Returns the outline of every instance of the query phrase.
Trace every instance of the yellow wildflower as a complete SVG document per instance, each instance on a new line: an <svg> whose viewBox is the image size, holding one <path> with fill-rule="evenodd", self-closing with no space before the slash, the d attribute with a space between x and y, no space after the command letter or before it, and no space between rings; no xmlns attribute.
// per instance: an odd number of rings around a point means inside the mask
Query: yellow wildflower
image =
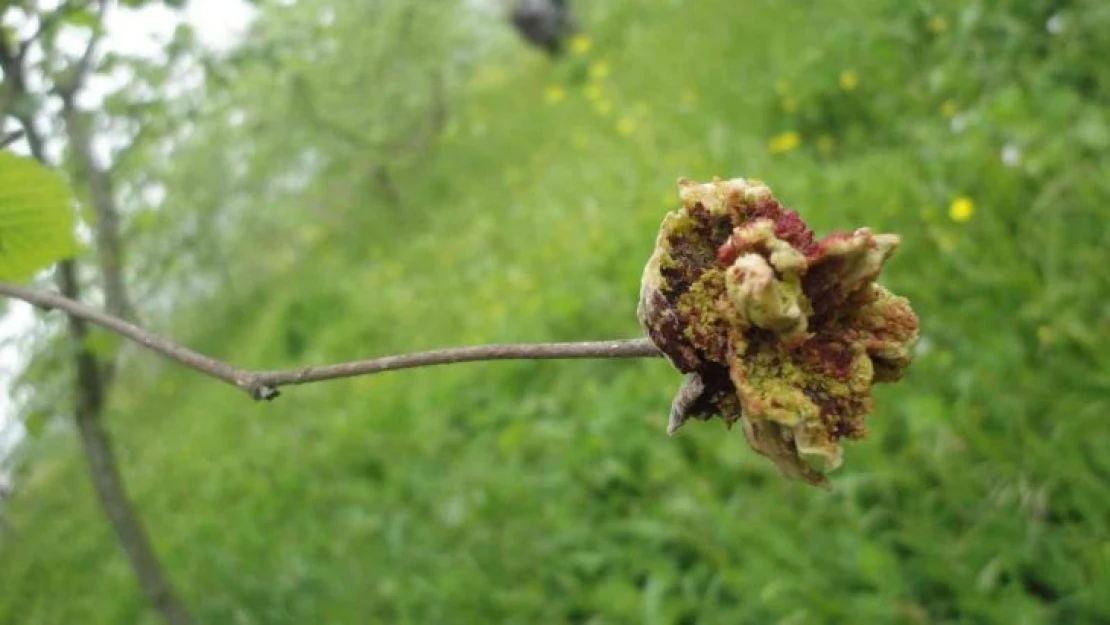
<svg viewBox="0 0 1110 625"><path fill-rule="evenodd" d="M950 118L956 114L957 110L957 103L953 100L949 99L944 102L941 107L941 112L945 117Z"/></svg>
<svg viewBox="0 0 1110 625"><path fill-rule="evenodd" d="M582 55L588 52L592 47L592 40L587 35L579 34L572 38L570 45L572 52L578 55Z"/></svg>
<svg viewBox="0 0 1110 625"><path fill-rule="evenodd" d="M797 101L795 97L791 96L785 96L782 100L782 107L784 111L788 113L794 113L797 109Z"/></svg>
<svg viewBox="0 0 1110 625"><path fill-rule="evenodd" d="M974 204L972 200L965 196L960 196L953 199L949 208L949 216L952 221L959 223L967 222L972 217L974 210Z"/></svg>
<svg viewBox="0 0 1110 625"><path fill-rule="evenodd" d="M794 131L789 131L780 134L770 139L768 143L768 148L772 154L782 154L794 150L801 143L801 137L799 133Z"/></svg>
<svg viewBox="0 0 1110 625"><path fill-rule="evenodd" d="M601 59L592 63L589 69L589 75L592 80L601 80L607 77L610 70L608 60Z"/></svg>
<svg viewBox="0 0 1110 625"><path fill-rule="evenodd" d="M631 135L635 130L635 124L633 120L628 118L622 118L618 123L616 127L618 132L622 135L627 136Z"/></svg>
<svg viewBox="0 0 1110 625"><path fill-rule="evenodd" d="M603 93L602 87L597 84L590 84L584 89L586 98L591 101L597 101L602 99Z"/></svg>
<svg viewBox="0 0 1110 625"><path fill-rule="evenodd" d="M844 91L853 91L858 86L859 80L858 74L854 71L850 70L846 70L841 73L839 80L839 84Z"/></svg>
<svg viewBox="0 0 1110 625"><path fill-rule="evenodd" d="M607 100L603 99L595 102L594 106L595 110L598 114L603 116L607 115L611 112L612 108L612 103Z"/></svg>
<svg viewBox="0 0 1110 625"><path fill-rule="evenodd" d="M547 88L545 92L545 99L548 104L555 104L562 101L565 97L565 90L560 86L554 85Z"/></svg>
<svg viewBox="0 0 1110 625"><path fill-rule="evenodd" d="M835 140L830 135L824 134L817 139L817 145L819 152L825 155L831 154L835 148Z"/></svg>
<svg viewBox="0 0 1110 625"><path fill-rule="evenodd" d="M948 26L947 20L942 15L936 15L929 19L927 26L930 33L937 34L944 32Z"/></svg>

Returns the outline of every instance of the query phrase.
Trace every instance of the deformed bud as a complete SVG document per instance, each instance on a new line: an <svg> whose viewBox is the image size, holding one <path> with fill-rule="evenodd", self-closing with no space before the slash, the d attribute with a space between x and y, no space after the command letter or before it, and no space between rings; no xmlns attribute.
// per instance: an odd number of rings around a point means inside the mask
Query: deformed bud
<svg viewBox="0 0 1110 625"><path fill-rule="evenodd" d="M819 241L794 211L784 208L763 183L741 179L700 184L679 180L682 208L664 218L654 251L644 271L637 315L647 334L675 367L688 375L673 403L667 432L673 434L686 420L719 417L729 426L739 420L751 448L772 460L786 475L817 485L826 484L824 473L841 465L840 440L865 437L864 416L873 410L872 383L897 381L910 363L919 323L907 300L893 295L875 282L884 262L896 251L900 240L895 234L873 234L865 227L850 233L833 233Z"/></svg>

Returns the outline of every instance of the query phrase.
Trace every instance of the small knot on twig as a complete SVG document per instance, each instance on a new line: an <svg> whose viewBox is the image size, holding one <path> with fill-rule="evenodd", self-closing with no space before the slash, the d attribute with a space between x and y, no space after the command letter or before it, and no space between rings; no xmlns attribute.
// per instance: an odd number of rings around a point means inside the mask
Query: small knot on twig
<svg viewBox="0 0 1110 625"><path fill-rule="evenodd" d="M265 382L255 375L241 377L237 382L238 386L249 394L251 398L257 401L271 401L281 395L280 391L274 386Z"/></svg>
<svg viewBox="0 0 1110 625"><path fill-rule="evenodd" d="M278 397L281 394L279 390L271 386L262 384L264 385L258 385L251 389L251 395L253 399L261 401L270 401Z"/></svg>

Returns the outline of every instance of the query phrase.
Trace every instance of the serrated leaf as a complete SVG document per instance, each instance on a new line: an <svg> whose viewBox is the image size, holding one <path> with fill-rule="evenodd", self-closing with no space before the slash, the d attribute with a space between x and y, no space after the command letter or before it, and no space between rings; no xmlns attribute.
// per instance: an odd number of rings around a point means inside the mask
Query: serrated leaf
<svg viewBox="0 0 1110 625"><path fill-rule="evenodd" d="M70 205L71 197L68 187L59 175L33 160L0 151L0 279L10 281L22 281L30 278L39 270L73 253L76 248L74 235L75 219Z"/></svg>

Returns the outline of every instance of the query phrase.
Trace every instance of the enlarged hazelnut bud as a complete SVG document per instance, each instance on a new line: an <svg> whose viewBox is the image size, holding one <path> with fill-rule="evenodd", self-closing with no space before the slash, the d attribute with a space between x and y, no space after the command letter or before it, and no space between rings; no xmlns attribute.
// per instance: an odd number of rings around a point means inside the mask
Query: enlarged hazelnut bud
<svg viewBox="0 0 1110 625"><path fill-rule="evenodd" d="M676 368L688 375L672 405L668 432L672 434L687 420L719 417L729 426L740 420L747 441L755 451L771 459L787 476L824 486L826 473L842 464L841 439L858 439L867 435L863 419L873 409L872 384L898 381L912 360L912 348L918 337L918 320L905 298L897 297L874 281L901 241L896 234L873 234L865 227L850 233L834 233L818 241L796 212L782 207L765 184L753 180L737 179L699 184L683 179L679 181L682 209L664 217L655 247L643 274L638 315L645 332Z"/></svg>

